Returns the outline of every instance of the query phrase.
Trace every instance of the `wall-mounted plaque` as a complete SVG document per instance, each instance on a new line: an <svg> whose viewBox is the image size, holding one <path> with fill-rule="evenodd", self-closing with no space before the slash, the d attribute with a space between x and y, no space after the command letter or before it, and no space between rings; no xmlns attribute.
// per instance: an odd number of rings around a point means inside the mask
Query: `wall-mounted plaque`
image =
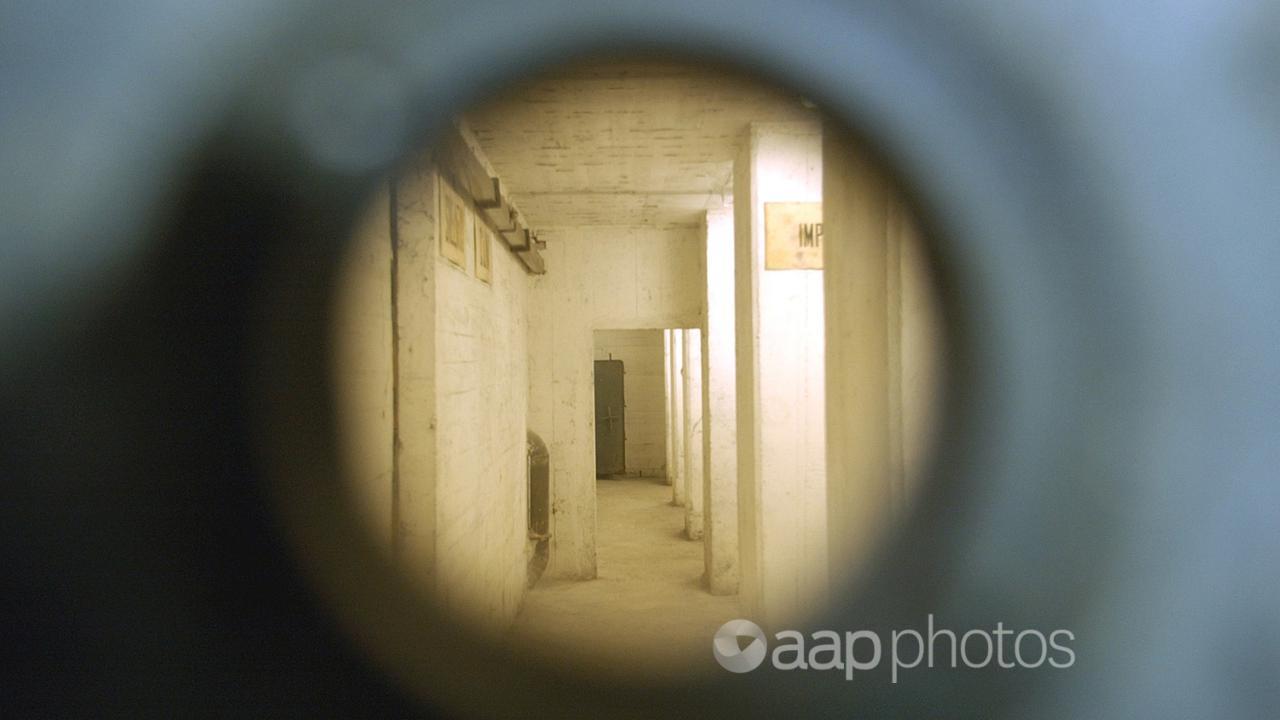
<svg viewBox="0 0 1280 720"><path fill-rule="evenodd" d="M821 202L777 202L764 204L765 226L765 270L806 269L822 269L823 216Z"/></svg>
<svg viewBox="0 0 1280 720"><path fill-rule="evenodd" d="M493 240L493 233L486 224L477 217L474 221L475 265L475 276L488 284L491 280L491 251Z"/></svg>
<svg viewBox="0 0 1280 720"><path fill-rule="evenodd" d="M440 183L440 254L456 266L465 270L466 264L466 248L467 234L466 229L467 212L462 200L447 184Z"/></svg>

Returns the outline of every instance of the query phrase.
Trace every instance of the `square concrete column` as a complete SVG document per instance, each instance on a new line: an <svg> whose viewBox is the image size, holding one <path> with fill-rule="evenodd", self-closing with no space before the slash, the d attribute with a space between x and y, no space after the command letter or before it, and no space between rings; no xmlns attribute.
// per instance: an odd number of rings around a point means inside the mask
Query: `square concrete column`
<svg viewBox="0 0 1280 720"><path fill-rule="evenodd" d="M703 402L703 451L704 473L703 534L707 585L711 593L719 595L738 593L738 500L735 337L734 316L734 242L732 208L708 212L705 219L706 241L706 327L702 335Z"/></svg>
<svg viewBox="0 0 1280 720"><path fill-rule="evenodd" d="M672 421L673 403L672 352L671 336L672 330L664 328L663 333L664 354L663 358L664 388L664 400L665 404L664 423L665 457L664 474L666 484L670 486L673 482L674 466L674 441L672 435L673 425Z"/></svg>
<svg viewBox="0 0 1280 720"><path fill-rule="evenodd" d="M865 562L871 544L891 519L890 385L887 250L888 188L871 165L838 128L831 129L825 139L825 269L827 285L827 360L830 371L827 381L829 444L827 457L833 480L829 485L829 531L833 580L849 580Z"/></svg>
<svg viewBox="0 0 1280 720"><path fill-rule="evenodd" d="M752 619L774 628L797 626L825 606L827 587L827 528L823 288L823 271L814 269L770 269L765 266L765 206L773 202L822 202L822 131L819 123L752 124L735 167L734 202L738 400L739 521L743 604Z"/></svg>
<svg viewBox="0 0 1280 720"><path fill-rule="evenodd" d="M684 337L682 342L684 385L684 439L685 459L684 470L685 506L685 533L688 538L694 540L701 539L703 534L704 473L703 460L703 447L701 329L687 329L682 331Z"/></svg>
<svg viewBox="0 0 1280 720"><path fill-rule="evenodd" d="M905 509L931 435L939 337L936 306L920 244L906 207L888 179L842 129L833 127L824 136L824 193L827 360L829 541L833 586L853 584L893 519Z"/></svg>
<svg viewBox="0 0 1280 720"><path fill-rule="evenodd" d="M671 375L673 384L671 398L672 409L671 422L673 444L672 485L672 504L681 506L685 505L687 496L685 482L686 471L685 420L684 406L685 388L683 373L683 330L673 328L670 332L671 338Z"/></svg>

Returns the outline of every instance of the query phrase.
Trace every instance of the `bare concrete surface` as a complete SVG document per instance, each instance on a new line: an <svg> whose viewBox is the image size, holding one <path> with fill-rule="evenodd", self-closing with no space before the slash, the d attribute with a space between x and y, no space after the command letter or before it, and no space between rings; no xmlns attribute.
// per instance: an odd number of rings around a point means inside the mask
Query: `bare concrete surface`
<svg viewBox="0 0 1280 720"><path fill-rule="evenodd" d="M702 542L688 540L684 535L684 509L670 503L670 488L661 477L598 481L598 579L583 581L543 578L527 595L508 638L515 652L528 660L579 665L584 669L647 684L659 678L678 679L699 672L723 672L711 656L711 638L722 623L741 616L737 596L712 596L703 582L704 554Z"/></svg>

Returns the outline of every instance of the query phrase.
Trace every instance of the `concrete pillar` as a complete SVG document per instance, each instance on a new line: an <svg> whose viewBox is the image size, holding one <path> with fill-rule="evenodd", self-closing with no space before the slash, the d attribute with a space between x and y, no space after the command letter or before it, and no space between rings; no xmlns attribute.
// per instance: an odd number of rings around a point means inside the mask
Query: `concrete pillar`
<svg viewBox="0 0 1280 720"><path fill-rule="evenodd" d="M734 320L734 242L732 209L707 212L705 223L706 235L706 326L702 334L704 499L703 516L705 565L708 588L713 595L738 593L738 500L735 335Z"/></svg>
<svg viewBox="0 0 1280 720"><path fill-rule="evenodd" d="M827 586L827 539L823 281L821 270L765 269L764 205L773 202L820 202L822 198L822 132L819 123L753 123L735 166L734 201L738 393L739 509L743 604L752 618L771 627L791 627L813 616L825 606Z"/></svg>
<svg viewBox="0 0 1280 720"><path fill-rule="evenodd" d="M663 359L665 411L664 415L665 437L665 458L664 473L666 485L671 485L674 471L674 443L672 435L673 424L672 422L673 402L672 356L671 329L663 329L663 336L664 354Z"/></svg>
<svg viewBox="0 0 1280 720"><path fill-rule="evenodd" d="M864 564L873 543L891 519L893 488L891 468L889 328L887 214L889 200L887 187L876 171L842 131L832 127L824 139L824 200L825 268L827 291L827 377L829 442L827 456L834 481L828 485L829 527L833 578L846 581Z"/></svg>
<svg viewBox="0 0 1280 720"><path fill-rule="evenodd" d="M685 421L684 403L685 395L685 385L683 371L683 330L673 329L671 333L672 342L671 369L673 385L672 400L672 411L673 465L674 475L672 479L672 504L681 506L685 505L687 495L685 481L686 474Z"/></svg>
<svg viewBox="0 0 1280 720"><path fill-rule="evenodd" d="M937 313L919 242L903 201L897 197L889 180L841 129L832 127L824 137L824 183L828 437L827 458L831 481L828 486L829 533L832 582L847 585L854 582L889 525L906 507L932 428L937 343Z"/></svg>
<svg viewBox="0 0 1280 720"><path fill-rule="evenodd" d="M688 539L697 540L703 537L704 469L703 462L702 373L701 350L701 329L687 329L682 331L684 337L682 343L684 383L684 438L685 460L684 468L685 508L685 532Z"/></svg>
<svg viewBox="0 0 1280 720"><path fill-rule="evenodd" d="M535 277L530 287L529 330L529 426L549 444L552 506L550 554L545 577L584 580L596 578L596 486L594 457L594 338L591 326L582 321L576 308L565 299L571 292L555 284L551 275Z"/></svg>
<svg viewBox="0 0 1280 720"><path fill-rule="evenodd" d="M943 351L941 314L923 243L907 204L900 198L891 203L889 210L889 233L892 243L897 246L898 265L889 267L890 277L898 276L897 357L891 357L891 367L897 365L899 381L897 393L891 396L891 402L899 405L900 471L896 476L898 483L895 499L896 515L901 516L909 508L914 498L932 446L940 398L944 389L940 386Z"/></svg>

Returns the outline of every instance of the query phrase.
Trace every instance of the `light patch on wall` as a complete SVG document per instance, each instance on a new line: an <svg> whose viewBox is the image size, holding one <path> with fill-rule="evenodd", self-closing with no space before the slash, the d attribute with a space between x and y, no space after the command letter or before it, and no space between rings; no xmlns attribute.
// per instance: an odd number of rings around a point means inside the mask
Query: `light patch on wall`
<svg viewBox="0 0 1280 720"><path fill-rule="evenodd" d="M822 249L823 221L821 202L775 202L764 204L765 222L765 269L770 270L807 269L823 269Z"/></svg>

